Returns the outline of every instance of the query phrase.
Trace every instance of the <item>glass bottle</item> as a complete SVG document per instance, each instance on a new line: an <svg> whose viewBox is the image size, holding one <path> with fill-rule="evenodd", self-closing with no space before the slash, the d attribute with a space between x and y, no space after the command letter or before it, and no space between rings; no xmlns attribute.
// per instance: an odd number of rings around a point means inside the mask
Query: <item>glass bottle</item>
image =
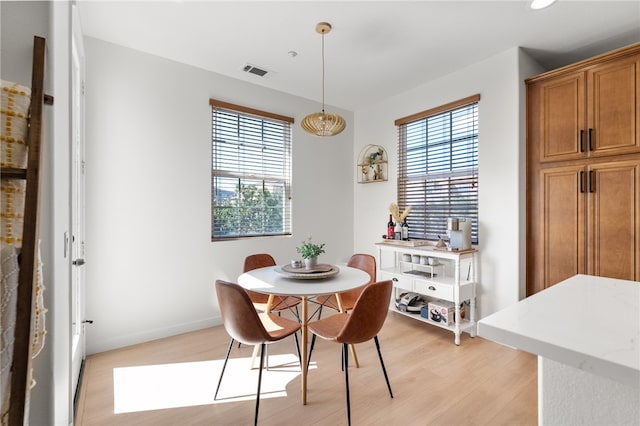
<svg viewBox="0 0 640 426"><path fill-rule="evenodd" d="M387 225L387 239L394 239L395 225L393 221L392 215L390 213L389 217L389 221Z"/></svg>
<svg viewBox="0 0 640 426"><path fill-rule="evenodd" d="M406 240L405 241L409 239L408 235L409 231L409 228L407 223L406 218L405 218L402 224L402 231L401 236L402 234L402 240Z"/></svg>

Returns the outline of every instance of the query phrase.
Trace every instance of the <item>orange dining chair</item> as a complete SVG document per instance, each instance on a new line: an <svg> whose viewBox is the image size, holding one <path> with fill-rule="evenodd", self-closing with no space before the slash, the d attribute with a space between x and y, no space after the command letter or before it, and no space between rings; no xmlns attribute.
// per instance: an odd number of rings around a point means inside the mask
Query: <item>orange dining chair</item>
<svg viewBox="0 0 640 426"><path fill-rule="evenodd" d="M218 394L231 349L235 340L248 345L260 345L260 361L255 410L254 425L257 425L260 396L262 373L267 344L279 341L297 332L301 327L299 322L278 316L268 312L258 313L254 308L252 302L244 289L238 284L217 280L215 284L218 302L225 329L231 338L214 397L214 401Z"/></svg>
<svg viewBox="0 0 640 426"><path fill-rule="evenodd" d="M348 262L347 266L359 269L368 273L370 277L369 283L376 282L376 260L374 256L367 254L353 254ZM339 293L342 304L343 312L353 309L356 301L362 292L366 285L354 289ZM321 319L322 309L325 306L339 311L340 307L335 294L315 297L314 301L320 304L318 311L318 319ZM309 365L315 343L316 337L314 334L311 339L308 362ZM352 353L354 357L354 362L357 368L359 364L355 350L352 346Z"/></svg>
<svg viewBox="0 0 640 426"><path fill-rule="evenodd" d="M301 300L292 296L279 296L275 295L272 303L271 312L277 312L280 317L282 311L291 310L298 320L300 321L299 313L297 307ZM276 266L276 262L270 254L264 253L258 253L245 257L243 268L243 272L247 272L255 269L272 266ZM266 312L269 295L249 290L245 290L249 296L255 309L259 312ZM294 335L298 354L300 356L299 342L297 335ZM257 352L254 350L254 356L251 363L252 366ZM240 342L237 346L240 347Z"/></svg>
<svg viewBox="0 0 640 426"><path fill-rule="evenodd" d="M387 280L368 284L364 288L350 313L340 313L309 323L308 330L315 335L327 340L342 344L342 366L344 371L346 388L347 417L349 426L351 422L350 393L348 371L348 345L360 343L374 339L383 372L391 399L393 395L380 348L379 340L377 336L383 325L387 315L392 288L392 280Z"/></svg>
<svg viewBox="0 0 640 426"><path fill-rule="evenodd" d="M368 273L370 277L369 283L376 282L376 261L374 256L367 254L353 254L347 263L347 266L362 270ZM365 286L365 285L354 289L339 293L343 310L347 311L352 309ZM335 293L327 296L319 296L314 299L323 306L329 307L336 310L339 310L339 306Z"/></svg>
<svg viewBox="0 0 640 426"><path fill-rule="evenodd" d="M247 272L256 269L276 265L274 258L270 255L266 253L260 253L247 256L244 261L243 272ZM295 308L294 314L299 318L297 306L300 303L300 299L292 296L275 296L271 310L271 312L277 312L279 313L288 309ZM269 296L266 294L249 290L245 290L248 294L256 310L264 312L267 308L267 304Z"/></svg>

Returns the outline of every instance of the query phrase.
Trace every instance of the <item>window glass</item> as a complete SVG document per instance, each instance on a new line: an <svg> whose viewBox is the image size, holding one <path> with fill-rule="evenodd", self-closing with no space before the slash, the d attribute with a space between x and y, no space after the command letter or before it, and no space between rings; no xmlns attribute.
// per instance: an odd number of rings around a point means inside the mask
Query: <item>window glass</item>
<svg viewBox="0 0 640 426"><path fill-rule="evenodd" d="M212 240L219 240L271 235L291 235L291 125L294 119L217 101L211 99L212 113Z"/></svg>
<svg viewBox="0 0 640 426"><path fill-rule="evenodd" d="M411 212L407 219L410 238L435 240L446 235L448 217L472 219L472 243L478 243L478 104L479 96L454 103L452 108L441 107L403 119L397 120L399 148L398 181L398 204L401 210L411 207Z"/></svg>

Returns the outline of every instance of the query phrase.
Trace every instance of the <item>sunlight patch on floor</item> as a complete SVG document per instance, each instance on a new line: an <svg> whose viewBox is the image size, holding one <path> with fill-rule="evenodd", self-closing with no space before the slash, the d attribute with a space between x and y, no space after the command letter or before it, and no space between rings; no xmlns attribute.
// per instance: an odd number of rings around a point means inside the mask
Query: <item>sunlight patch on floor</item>
<svg viewBox="0 0 640 426"><path fill-rule="evenodd" d="M214 396L224 359L207 361L114 368L113 372L114 384L114 414L201 405L249 400L255 400L259 370L250 368L251 357L229 359L216 401ZM286 385L300 374L300 367L297 356L291 354L269 355L269 369L263 370L261 392L261 399L287 396ZM313 363L308 368L317 368Z"/></svg>

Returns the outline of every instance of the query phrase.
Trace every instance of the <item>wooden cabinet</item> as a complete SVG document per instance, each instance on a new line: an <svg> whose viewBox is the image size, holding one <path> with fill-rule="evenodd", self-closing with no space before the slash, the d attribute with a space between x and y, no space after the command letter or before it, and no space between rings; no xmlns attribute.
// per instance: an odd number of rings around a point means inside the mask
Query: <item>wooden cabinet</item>
<svg viewBox="0 0 640 426"><path fill-rule="evenodd" d="M610 61L600 65L595 65L583 71L570 72L534 83L535 90L539 91L540 101L531 107L538 109L536 124L539 126L540 162L550 162L640 152L640 114L640 53L617 61Z"/></svg>
<svg viewBox="0 0 640 426"><path fill-rule="evenodd" d="M587 167L585 177L588 181L585 185L587 200L587 273L592 275L640 281L640 160L630 160L596 164Z"/></svg>
<svg viewBox="0 0 640 426"><path fill-rule="evenodd" d="M543 288L546 288L576 274L585 273L585 265L586 235L585 219L586 202L584 191L579 191L583 185L584 166L567 166L542 170L540 178L541 185L540 198L540 210L536 217L540 218L540 240L538 257L542 272Z"/></svg>
<svg viewBox="0 0 640 426"><path fill-rule="evenodd" d="M527 295L532 294L577 274L586 274L640 281L640 43L620 50L550 72L527 80Z"/></svg>
<svg viewBox="0 0 640 426"><path fill-rule="evenodd" d="M541 241L537 258L541 260L543 289L577 274L586 274L624 279L637 279L640 262L640 204L640 160L628 160L593 164L588 166L572 165L542 169L540 173L540 220Z"/></svg>

